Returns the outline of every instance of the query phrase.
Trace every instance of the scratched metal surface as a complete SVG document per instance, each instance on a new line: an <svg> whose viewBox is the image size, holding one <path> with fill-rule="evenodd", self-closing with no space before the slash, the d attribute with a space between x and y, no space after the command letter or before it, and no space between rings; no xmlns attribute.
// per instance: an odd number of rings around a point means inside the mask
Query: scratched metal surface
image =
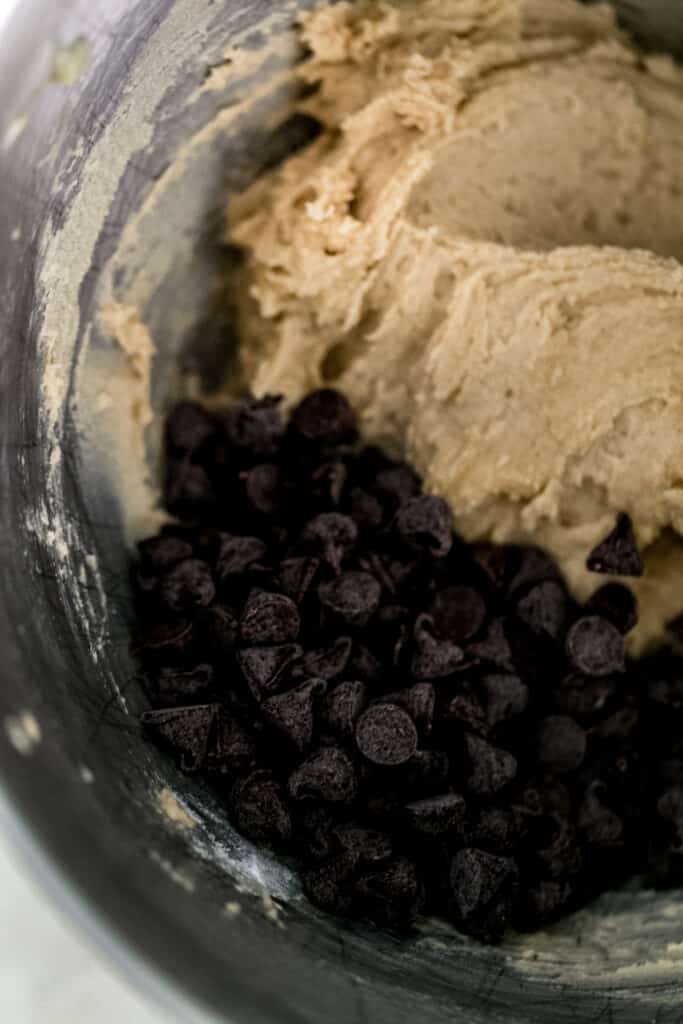
<svg viewBox="0 0 683 1024"><path fill-rule="evenodd" d="M162 39L168 87L149 112L158 124L143 147L125 154L125 168L112 185L103 166L97 208L105 210L78 286L73 327L51 343L61 363L74 368L92 320L98 274L114 253L125 223L162 175L181 142L242 94L245 83L188 106L186 100L232 38L283 5L263 0L24 0L0 61L0 651L0 769L7 812L24 855L52 892L140 984L164 1002L168 1014L187 1020L229 1020L254 1024L338 1022L520 1024L607 1022L677 1024L683 1020L683 970L633 970L633 960L664 960L683 938L683 906L628 893L604 904L604 913L629 926L623 958L610 966L610 933L587 921L586 933L554 932L544 940L545 971L535 970L520 946L487 951L444 932L406 940L325 919L297 899L295 889L266 863L255 862L284 900L283 929L273 925L260 897L238 893L233 865L245 856L228 830L215 826L211 797L185 781L181 793L202 820L194 842L161 826L150 795L150 779L173 782L165 762L142 744L132 716L142 703L126 653L128 603L118 498L106 470L84 443L72 386L56 419L44 419L39 400L46 308L42 287L47 237L74 237L73 208L86 183L93 190L93 161L101 160L108 127L127 113L140 54ZM201 239L216 231L225 188L240 188L281 151L282 139L253 120L225 139L206 175ZM683 4L678 0L623 0L623 20L654 47L683 52ZM188 338L173 331L173 295L186 296L198 276L180 259L145 310L158 336L167 340L154 391L161 396L165 372ZM31 514L44 495L55 443L59 454L60 499L71 529L59 559L31 525ZM93 62L71 88L46 88L53 47L82 34L91 40ZM40 723L42 739L27 757L8 738L6 723L28 708ZM84 550L97 551L105 593L76 582ZM106 625L104 656L94 663L83 614ZM10 146L7 132L28 109L31 117ZM232 920L221 911L227 900L242 903L241 917ZM605 974L587 969L604 956ZM197 326L204 296L197 282ZM71 262L74 253L65 245L58 257ZM126 694L127 715L112 683ZM169 49L168 35L176 23L178 37ZM277 98L286 120L287 92ZM148 83L137 81L143 106ZM84 785L84 764L96 780Z"/></svg>

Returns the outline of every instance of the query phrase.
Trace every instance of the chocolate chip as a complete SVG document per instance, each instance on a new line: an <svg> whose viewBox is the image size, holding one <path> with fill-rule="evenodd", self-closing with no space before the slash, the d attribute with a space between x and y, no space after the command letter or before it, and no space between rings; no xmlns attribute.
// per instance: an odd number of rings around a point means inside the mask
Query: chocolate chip
<svg viewBox="0 0 683 1024"><path fill-rule="evenodd" d="M468 734L465 738L465 745L470 769L467 779L467 790L476 796L487 798L495 795L512 782L517 774L517 762L514 756L507 751L494 746L479 736Z"/></svg>
<svg viewBox="0 0 683 1024"><path fill-rule="evenodd" d="M368 867L384 863L391 858L393 851L392 839L387 833L352 824L336 827L334 831L335 838L346 860L352 864L355 870L360 866Z"/></svg>
<svg viewBox="0 0 683 1024"><path fill-rule="evenodd" d="M238 631L237 619L230 608L220 605L213 605L212 607L201 610L197 618L196 627L199 642L212 658L221 659L226 658L231 654L235 647Z"/></svg>
<svg viewBox="0 0 683 1024"><path fill-rule="evenodd" d="M514 673L515 667L511 649L506 635L504 620L498 617L491 622L483 637L475 643L470 644L467 649L467 653L472 657L497 668Z"/></svg>
<svg viewBox="0 0 683 1024"><path fill-rule="evenodd" d="M346 805L352 803L357 793L357 776L353 763L344 751L336 747L328 746L320 749L309 756L290 776L288 786L291 796L295 799L313 799L332 804Z"/></svg>
<svg viewBox="0 0 683 1024"><path fill-rule="evenodd" d="M282 789L269 772L260 770L239 781L234 788L232 795L233 811L237 828L248 838L261 843L278 845L285 842L291 837L292 825L290 813Z"/></svg>
<svg viewBox="0 0 683 1024"><path fill-rule="evenodd" d="M161 663L174 663L183 657L191 646L193 638L193 628L192 623L182 619L171 623L163 622L138 628L131 643L131 654L144 662Z"/></svg>
<svg viewBox="0 0 683 1024"><path fill-rule="evenodd" d="M488 731L488 722L486 713L470 682L464 682L458 685L457 691L448 703L445 714L448 719L476 733L484 733Z"/></svg>
<svg viewBox="0 0 683 1024"><path fill-rule="evenodd" d="M592 572L622 576L641 577L644 571L642 558L638 547L632 521L629 515L621 513L612 532L593 550L587 560L587 568Z"/></svg>
<svg viewBox="0 0 683 1024"><path fill-rule="evenodd" d="M545 634L554 640L558 639L565 629L567 614L567 596L564 586L555 580L547 580L533 586L516 604L515 613L533 632Z"/></svg>
<svg viewBox="0 0 683 1024"><path fill-rule="evenodd" d="M562 580L562 574L556 562L549 553L539 548L531 546L518 550L518 568L508 586L508 592L510 596L515 597L523 590L549 580Z"/></svg>
<svg viewBox="0 0 683 1024"><path fill-rule="evenodd" d="M410 926L421 908L424 893L416 864L406 858L398 858L388 865L374 872L363 875L354 886L356 897L360 902L363 914L379 925L400 928Z"/></svg>
<svg viewBox="0 0 683 1024"><path fill-rule="evenodd" d="M525 831L521 816L513 809L498 807L485 807L480 812L473 823L466 829L466 839L467 845L495 853L511 853L515 851Z"/></svg>
<svg viewBox="0 0 683 1024"><path fill-rule="evenodd" d="M399 462L379 471L374 479L374 489L382 498L395 508L420 494L422 486L422 481L416 472L407 463Z"/></svg>
<svg viewBox="0 0 683 1024"><path fill-rule="evenodd" d="M534 931L544 927L554 922L563 914L573 894L572 885L567 882L542 881L524 891L515 915L515 927L521 932Z"/></svg>
<svg viewBox="0 0 683 1024"><path fill-rule="evenodd" d="M625 671L625 655L624 640L621 634L612 623L598 616L589 616L580 619L571 627L567 635L567 653L574 668L585 675L601 677Z"/></svg>
<svg viewBox="0 0 683 1024"><path fill-rule="evenodd" d="M398 769L392 769L392 773L399 772L406 792L416 795L432 795L442 793L447 785L451 767L450 760L446 752L439 750L418 750L411 759Z"/></svg>
<svg viewBox="0 0 683 1024"><path fill-rule="evenodd" d="M243 485L249 509L265 517L271 517L276 516L282 507L283 499L283 484L281 472L277 465L270 463L262 463L245 472L243 476Z"/></svg>
<svg viewBox="0 0 683 1024"><path fill-rule="evenodd" d="M618 686L616 679L612 677L598 678L591 678L574 673L565 678L557 691L556 704L559 711L578 719L590 719L604 710L608 703L616 695Z"/></svg>
<svg viewBox="0 0 683 1024"><path fill-rule="evenodd" d="M227 534L221 537L219 544L215 572L219 584L223 584L233 577L240 576L253 566L265 559L267 551L266 545L259 538L244 536L235 536Z"/></svg>
<svg viewBox="0 0 683 1024"><path fill-rule="evenodd" d="M280 409L281 398L273 396L267 396L261 399L248 398L236 403L229 408L224 419L225 430L228 441L236 449L258 459L267 458L276 454L285 431Z"/></svg>
<svg viewBox="0 0 683 1024"><path fill-rule="evenodd" d="M283 595L263 592L252 594L248 601L240 622L240 636L243 643L249 645L257 645L282 644L296 640L300 630L300 617L296 606L292 600Z"/></svg>
<svg viewBox="0 0 683 1024"><path fill-rule="evenodd" d="M433 728L436 700L435 687L429 682L419 682L403 690L396 696L395 701L409 713L422 736L427 737L431 734Z"/></svg>
<svg viewBox="0 0 683 1024"><path fill-rule="evenodd" d="M345 464L340 460L323 463L314 470L308 490L308 498L320 509L333 510L339 507L348 475Z"/></svg>
<svg viewBox="0 0 683 1024"><path fill-rule="evenodd" d="M355 734L355 725L367 703L367 689L364 683L359 681L345 681L337 685L326 697L322 703L321 710L321 719L325 726L344 739L351 740Z"/></svg>
<svg viewBox="0 0 683 1024"><path fill-rule="evenodd" d="M584 839L590 846L601 849L610 849L622 846L624 841L624 821L604 803L604 788L600 783L589 786L579 809L577 823Z"/></svg>
<svg viewBox="0 0 683 1024"><path fill-rule="evenodd" d="M165 710L143 712L141 719L143 727L159 742L179 755L181 768L188 772L197 772L205 762L210 737L220 706L215 704L209 704Z"/></svg>
<svg viewBox="0 0 683 1024"><path fill-rule="evenodd" d="M529 689L516 675L484 675L479 684L485 696L486 716L489 728L493 728L524 712L529 702Z"/></svg>
<svg viewBox="0 0 683 1024"><path fill-rule="evenodd" d="M213 600L216 592L209 566L205 562L195 559L187 559L177 565L165 575L161 581L159 594L160 600L164 607L177 615L210 605Z"/></svg>
<svg viewBox="0 0 683 1024"><path fill-rule="evenodd" d="M255 767L257 753L255 741L249 732L233 717L224 710L217 716L215 728L208 747L206 766L210 773L235 777L246 773Z"/></svg>
<svg viewBox="0 0 683 1024"><path fill-rule="evenodd" d="M333 647L312 650L304 653L296 667L294 673L294 678L321 678L331 682L344 673L352 651L352 642L349 637L343 636L334 641Z"/></svg>
<svg viewBox="0 0 683 1024"><path fill-rule="evenodd" d="M569 716L550 716L543 721L539 730L538 741L538 758L540 765L549 771L560 774L575 771L582 763L586 754L587 740L585 731Z"/></svg>
<svg viewBox="0 0 683 1024"><path fill-rule="evenodd" d="M320 556L324 562L332 568L335 573L339 573L343 563L351 554L358 540L358 528L350 517L337 513L322 513L308 522L302 533L302 543L307 549Z"/></svg>
<svg viewBox="0 0 683 1024"><path fill-rule="evenodd" d="M587 610L594 614L607 619L623 634L629 633L636 625L638 621L638 604L637 599L631 590L622 584L618 583L608 583L596 591L587 603Z"/></svg>
<svg viewBox="0 0 683 1024"><path fill-rule="evenodd" d="M412 802L406 806L405 811L406 818L411 828L428 836L439 836L454 832L463 821L466 813L466 805L463 797L457 794L447 793Z"/></svg>
<svg viewBox="0 0 683 1024"><path fill-rule="evenodd" d="M459 918L465 926L484 924L489 910L499 901L508 897L518 878L518 870L514 859L499 856L473 848L466 848L456 853L451 864L450 880L455 910ZM495 939L496 927L491 938Z"/></svg>
<svg viewBox="0 0 683 1024"><path fill-rule="evenodd" d="M326 692L327 684L322 680L311 680L283 693L271 697L262 703L261 711L267 723L274 729L299 753L304 753L312 744L314 727L314 702Z"/></svg>
<svg viewBox="0 0 683 1024"><path fill-rule="evenodd" d="M360 718L356 727L356 742L361 753L373 764L388 766L395 766L407 762L416 752L418 739L416 727L409 715L399 707L389 704L377 704L367 709Z"/></svg>
<svg viewBox="0 0 683 1024"><path fill-rule="evenodd" d="M177 455L196 454L212 440L216 433L216 423L213 417L198 403L190 401L178 403L170 414L166 422L166 443L171 453Z"/></svg>
<svg viewBox="0 0 683 1024"><path fill-rule="evenodd" d="M462 648L452 642L437 639L433 632L433 622L429 616L424 615L417 618L414 630L416 649L412 662L411 670L414 677L423 680L432 680L446 678L460 669L465 660Z"/></svg>
<svg viewBox="0 0 683 1024"><path fill-rule="evenodd" d="M366 626L379 607L381 598L381 587L375 578L368 573L351 571L343 573L333 580L320 585L318 592L322 606L338 621L354 628L361 628Z"/></svg>
<svg viewBox="0 0 683 1024"><path fill-rule="evenodd" d="M349 675L371 685L377 685L381 683L384 670L380 661L366 646L357 643L353 648L353 652L348 665Z"/></svg>
<svg viewBox="0 0 683 1024"><path fill-rule="evenodd" d="M194 551L191 543L173 535L159 535L138 543L138 548L142 563L146 570L154 573L163 574L182 561L192 558Z"/></svg>
<svg viewBox="0 0 683 1024"><path fill-rule="evenodd" d="M460 645L468 643L480 632L485 623L487 615L487 606L482 594L473 587L464 584L441 589L436 596L430 610L437 632L442 638Z"/></svg>
<svg viewBox="0 0 683 1024"><path fill-rule="evenodd" d="M195 703L202 703L211 693L214 681L214 672L212 666L208 664L200 664L190 670L185 671L169 668L164 668L149 681L153 701L161 706L184 705Z"/></svg>
<svg viewBox="0 0 683 1024"><path fill-rule="evenodd" d="M398 535L410 548L424 555L440 558L445 557L451 549L453 542L453 519L452 512L447 502L439 497L423 495L410 499L400 506L396 516L395 528Z"/></svg>
<svg viewBox="0 0 683 1024"><path fill-rule="evenodd" d="M283 592L298 605L304 601L319 571L320 563L318 559L307 557L299 557L285 560L280 566L278 573L278 583Z"/></svg>
<svg viewBox="0 0 683 1024"><path fill-rule="evenodd" d="M385 514L382 504L369 492L361 488L354 488L350 494L349 503L351 516L361 531L375 531L384 524Z"/></svg>
<svg viewBox="0 0 683 1024"><path fill-rule="evenodd" d="M474 563L483 579L496 590L504 590L520 567L521 561L521 554L520 549L510 546L500 546L492 544L477 544L471 550L471 556Z"/></svg>
<svg viewBox="0 0 683 1024"><path fill-rule="evenodd" d="M201 517L211 509L215 502L215 494L206 470L201 465L185 460L170 463L168 468L164 486L164 505L170 514L179 518L190 520Z"/></svg>
<svg viewBox="0 0 683 1024"><path fill-rule="evenodd" d="M321 389L310 394L294 409L291 419L292 428L295 434L307 442L318 445L331 446L353 442L357 435L357 423L355 414L345 396L332 389Z"/></svg>
<svg viewBox="0 0 683 1024"><path fill-rule="evenodd" d="M352 908L352 900L348 883L351 872L351 865L341 857L337 860L309 868L302 873L302 883L305 894L312 904L325 912L339 916L349 916Z"/></svg>
<svg viewBox="0 0 683 1024"><path fill-rule="evenodd" d="M265 696L277 690L283 681L288 670L302 656L302 650L299 646L291 644L284 644L271 647L263 647L243 648L238 655L238 661L243 674L252 694L257 701L263 700Z"/></svg>
<svg viewBox="0 0 683 1024"><path fill-rule="evenodd" d="M542 872L551 879L565 878L578 873L582 866L583 857L573 825L561 814L552 814L541 820L534 859Z"/></svg>

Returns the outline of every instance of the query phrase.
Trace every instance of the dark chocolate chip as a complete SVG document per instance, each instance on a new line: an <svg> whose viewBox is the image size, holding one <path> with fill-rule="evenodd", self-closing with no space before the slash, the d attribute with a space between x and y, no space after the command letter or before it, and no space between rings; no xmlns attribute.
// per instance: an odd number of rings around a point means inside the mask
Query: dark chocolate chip
<svg viewBox="0 0 683 1024"><path fill-rule="evenodd" d="M419 495L422 487L422 482L419 476L407 463L400 462L379 471L374 480L374 490L394 508Z"/></svg>
<svg viewBox="0 0 683 1024"><path fill-rule="evenodd" d="M166 424L166 443L171 453L175 455L195 454L207 445L215 436L217 427L214 419L198 402L186 401L177 404L168 417Z"/></svg>
<svg viewBox="0 0 683 1024"><path fill-rule="evenodd" d="M348 666L349 675L371 685L378 685L383 681L384 670L381 662L368 648L360 644L355 644Z"/></svg>
<svg viewBox="0 0 683 1024"><path fill-rule="evenodd" d="M277 690L284 680L287 672L302 654L302 650L298 645L286 644L269 647L263 647L243 648L238 655L238 661L245 679L254 698L258 701Z"/></svg>
<svg viewBox="0 0 683 1024"><path fill-rule="evenodd" d="M164 505L170 514L181 519L192 520L205 514L215 504L215 496L211 482L204 467L187 460L169 463L164 486Z"/></svg>
<svg viewBox="0 0 683 1024"><path fill-rule="evenodd" d="M587 560L587 566L590 571L597 573L624 576L639 577L643 575L644 569L642 558L638 546L631 518L626 513L621 513L612 532L599 544L593 550Z"/></svg>
<svg viewBox="0 0 683 1024"><path fill-rule="evenodd" d="M409 547L423 555L442 558L448 554L453 545L453 516L449 505L445 500L435 496L422 495L411 499L401 505L396 515L395 528L398 535Z"/></svg>
<svg viewBox="0 0 683 1024"><path fill-rule="evenodd" d="M308 557L289 558L280 564L277 576L280 589L298 605L303 602L312 586L320 567L319 559Z"/></svg>
<svg viewBox="0 0 683 1024"><path fill-rule="evenodd" d="M321 584L318 590L320 601L324 609L338 621L354 628L362 628L366 626L379 607L381 599L381 586L375 578L368 573L351 571L343 573L331 581Z"/></svg>
<svg viewBox="0 0 683 1024"><path fill-rule="evenodd" d="M534 931L550 924L557 920L565 911L573 895L572 885L568 882L541 881L525 890L520 898L519 904L516 909L514 923L516 928L523 932Z"/></svg>
<svg viewBox="0 0 683 1024"><path fill-rule="evenodd" d="M355 735L355 729L356 723L367 703L367 689L365 683L358 681L346 681L336 685L332 691L328 693L321 706L321 720L326 727L346 740L351 740Z"/></svg>
<svg viewBox="0 0 683 1024"><path fill-rule="evenodd" d="M261 592L252 594L249 599L240 622L240 636L243 643L249 645L270 645L287 643L297 639L300 629L300 617L295 603L284 595Z"/></svg>
<svg viewBox="0 0 683 1024"><path fill-rule="evenodd" d="M488 724L487 715L471 683L465 681L459 684L456 693L451 698L446 708L445 714L448 719L476 733L484 733L488 731Z"/></svg>
<svg viewBox="0 0 683 1024"><path fill-rule="evenodd" d="M209 704L165 710L143 712L141 720L143 726L157 741L170 748L180 757L181 768L188 772L195 772L201 769L205 762L211 733L221 706L214 704Z"/></svg>
<svg viewBox="0 0 683 1024"><path fill-rule="evenodd" d="M515 757L507 751L494 746L479 736L469 734L464 738L469 765L467 784L469 792L482 798L488 798L497 794L516 778L518 766Z"/></svg>
<svg viewBox="0 0 683 1024"><path fill-rule="evenodd" d="M406 819L412 829L427 836L434 837L454 832L463 822L466 812L466 805L463 797L457 794L447 793L415 801L407 805L405 809Z"/></svg>
<svg viewBox="0 0 683 1024"><path fill-rule="evenodd" d="M609 619L622 634L627 634L635 627L638 621L638 604L637 599L631 590L622 584L614 582L606 584L595 592L586 605L588 612Z"/></svg>
<svg viewBox="0 0 683 1024"><path fill-rule="evenodd" d="M471 585L457 585L439 590L430 609L438 634L444 639L462 645L471 641L481 630L485 623L487 615L487 605L481 593Z"/></svg>
<svg viewBox="0 0 683 1024"><path fill-rule="evenodd" d="M444 751L438 750L418 750L412 758L404 765L397 769L392 769L392 773L399 772L402 784L402 792L414 794L416 798L421 795L433 795L442 793L447 786L451 768L450 759Z"/></svg>
<svg viewBox="0 0 683 1024"><path fill-rule="evenodd" d="M283 498L283 484L281 472L277 465L270 463L262 463L245 472L243 476L244 489L249 509L265 517L275 517L282 508Z"/></svg>
<svg viewBox="0 0 683 1024"><path fill-rule="evenodd" d="M180 562L192 558L194 552L191 542L172 535L159 535L138 543L138 547L142 564L146 571L161 574L165 573Z"/></svg>
<svg viewBox="0 0 683 1024"><path fill-rule="evenodd" d="M515 667L511 649L506 635L504 620L498 617L491 622L482 638L476 642L469 645L467 649L468 655L492 666L510 672L514 672Z"/></svg>
<svg viewBox="0 0 683 1024"><path fill-rule="evenodd" d="M533 632L545 634L554 640L558 639L565 629L567 616L567 596L565 588L561 583L554 580L547 580L533 586L516 604L515 613Z"/></svg>
<svg viewBox="0 0 683 1024"><path fill-rule="evenodd" d="M197 559L188 559L179 563L163 577L160 584L159 597L164 607L176 614L186 613L211 604L216 592L210 569L206 563Z"/></svg>
<svg viewBox="0 0 683 1024"><path fill-rule="evenodd" d="M596 738L604 742L615 740L630 740L637 729L640 721L640 711L634 707L625 707L618 710L611 715L594 726L590 731L592 740Z"/></svg>
<svg viewBox="0 0 683 1024"><path fill-rule="evenodd" d="M614 677L592 678L575 673L565 678L557 691L556 702L558 710L566 714L579 719L589 719L602 712L612 698L616 695L618 687L617 681Z"/></svg>
<svg viewBox="0 0 683 1024"><path fill-rule="evenodd" d="M416 727L409 715L399 707L391 704L378 704L370 707L362 714L356 726L356 740L358 748L367 760L376 765L394 766L406 763L416 752L418 739Z"/></svg>
<svg viewBox="0 0 683 1024"><path fill-rule="evenodd" d="M302 883L304 892L312 904L327 913L343 917L350 915L352 908L352 902L350 890L348 884L351 873L351 864L341 857L335 860L311 867L304 871L302 875Z"/></svg>
<svg viewBox="0 0 683 1024"><path fill-rule="evenodd" d="M567 653L574 668L585 675L603 677L625 671L625 655L624 638L615 626L607 620L598 616L589 616L580 619L571 627L567 635Z"/></svg>
<svg viewBox="0 0 683 1024"><path fill-rule="evenodd" d="M352 642L349 637L341 636L335 641L332 647L306 651L301 658L293 673L293 678L321 678L332 682L345 672L352 650Z"/></svg>
<svg viewBox="0 0 683 1024"><path fill-rule="evenodd" d="M587 745L586 733L573 718L563 715L547 717L540 725L538 739L538 761L543 768L551 772L561 774L574 771L582 764L586 753Z"/></svg>
<svg viewBox="0 0 683 1024"><path fill-rule="evenodd" d="M345 464L340 459L332 462L326 462L317 467L313 473L307 495L308 499L317 507L328 510L333 510L339 508L348 474Z"/></svg>
<svg viewBox="0 0 683 1024"><path fill-rule="evenodd" d="M508 586L508 594L513 597L517 595L523 590L549 580L562 580L562 574L556 562L549 553L539 548L531 546L518 550L518 568Z"/></svg>
<svg viewBox="0 0 683 1024"><path fill-rule="evenodd" d="M501 807L485 807L480 812L473 823L466 829L466 837L467 845L499 854L514 852L524 834L524 827L521 815L514 810Z"/></svg>
<svg viewBox="0 0 683 1024"><path fill-rule="evenodd" d="M489 728L493 728L524 712L529 702L529 689L517 676L511 675L492 674L483 677L479 684L485 696L486 717Z"/></svg>
<svg viewBox="0 0 683 1024"><path fill-rule="evenodd" d="M333 389L322 389L307 395L294 410L291 419L292 428L295 434L307 442L324 446L333 446L353 442L357 436L357 420L354 412L345 396Z"/></svg>
<svg viewBox="0 0 683 1024"><path fill-rule="evenodd" d="M311 861L320 862L331 858L338 850L338 844L334 835L334 830L338 824L335 813L329 806L303 804L298 806L296 810L297 818L298 838L303 847L304 856Z"/></svg>
<svg viewBox="0 0 683 1024"><path fill-rule="evenodd" d="M220 605L214 605L209 608L201 610L196 621L196 630L199 642L209 655L215 659L223 659L230 655L234 649L237 640L238 628L237 619L230 608Z"/></svg>
<svg viewBox="0 0 683 1024"><path fill-rule="evenodd" d="M342 750L336 747L329 746L321 748L309 756L290 776L288 786L291 796L296 800L307 799L319 800L325 803L345 805L352 803L356 796L358 782L355 768L349 756Z"/></svg>
<svg viewBox="0 0 683 1024"><path fill-rule="evenodd" d="M320 514L309 521L302 532L302 543L307 549L320 556L324 562L332 568L335 573L339 573L343 563L351 554L358 540L358 528L353 520L348 516L333 512Z"/></svg>
<svg viewBox="0 0 683 1024"><path fill-rule="evenodd" d="M224 710L217 717L216 726L208 747L206 766L210 773L235 777L245 774L254 768L257 754L256 743L250 733L233 717Z"/></svg>
<svg viewBox="0 0 683 1024"><path fill-rule="evenodd" d="M353 824L335 827L334 836L345 858L353 864L354 869L382 864L391 858L393 851L392 839L387 833Z"/></svg>
<svg viewBox="0 0 683 1024"><path fill-rule="evenodd" d="M304 753L312 744L314 727L314 704L325 692L328 684L323 680L312 680L301 684L286 692L269 698L261 704L261 711L267 723L275 730L299 753Z"/></svg>
<svg viewBox="0 0 683 1024"><path fill-rule="evenodd" d="M397 858L385 867L364 875L355 883L354 890L363 915L380 925L398 928L404 928L412 924L416 916L420 912L423 899L423 886L415 863L405 858Z"/></svg>
<svg viewBox="0 0 683 1024"><path fill-rule="evenodd" d="M225 430L228 441L236 449L258 459L271 457L277 453L281 441L284 435L285 429L280 410L280 398L273 396L267 396L261 399L248 398L234 404L225 415Z"/></svg>
<svg viewBox="0 0 683 1024"><path fill-rule="evenodd" d="M212 666L208 664L200 664L190 670L185 671L169 668L165 668L149 680L152 701L157 704L163 706L184 705L203 702L210 696L214 681L214 672Z"/></svg>
<svg viewBox="0 0 683 1024"><path fill-rule="evenodd" d="M458 915L465 924L475 921L502 897L506 896L517 881L518 877L517 865L513 859L499 856L473 848L465 848L456 853L451 864L450 880L455 908Z"/></svg>
<svg viewBox="0 0 683 1024"><path fill-rule="evenodd" d="M477 544L471 550L471 556L475 565L483 576L483 580L496 590L505 590L521 564L521 553L519 548L508 546L501 546L490 544Z"/></svg>
<svg viewBox="0 0 683 1024"><path fill-rule="evenodd" d="M422 736L427 737L431 734L433 726L436 702L436 695L434 686L427 682L419 682L399 692L395 697L395 701L409 713Z"/></svg>
<svg viewBox="0 0 683 1024"><path fill-rule="evenodd" d="M558 879L577 874L581 870L583 859L582 851L578 843L575 829L568 819L558 814L553 814L541 819L539 826L538 845L534 851L534 858L540 869L550 879Z"/></svg>
<svg viewBox="0 0 683 1024"><path fill-rule="evenodd" d="M600 849L611 849L622 846L624 842L624 821L604 803L604 786L597 782L589 787L579 808L577 821L579 829L584 839L590 846Z"/></svg>
<svg viewBox="0 0 683 1024"><path fill-rule="evenodd" d="M191 646L193 639L193 624L185 620L178 620L172 623L160 623L139 627L135 632L131 645L131 654L145 662L171 664L183 658Z"/></svg>
<svg viewBox="0 0 683 1024"><path fill-rule="evenodd" d="M459 670L465 661L464 651L458 645L449 641L436 638L433 631L434 626L433 622L429 616L423 615L418 617L414 629L414 634L416 650L412 660L411 670L414 677L423 680L432 680L446 678Z"/></svg>
<svg viewBox="0 0 683 1024"><path fill-rule="evenodd" d="M289 840L292 833L292 823L290 813L282 789L269 772L260 770L237 782L233 790L232 799L233 811L237 828L248 838L258 842L278 845Z"/></svg>
<svg viewBox="0 0 683 1024"><path fill-rule="evenodd" d="M217 580L221 585L233 577L240 576L256 564L260 563L266 558L267 548L263 541L255 537L226 535L221 536L219 544L215 570Z"/></svg>
<svg viewBox="0 0 683 1024"><path fill-rule="evenodd" d="M369 492L361 488L355 488L350 492L349 503L349 509L351 516L361 531L373 531L378 529L384 524L385 514L382 504Z"/></svg>

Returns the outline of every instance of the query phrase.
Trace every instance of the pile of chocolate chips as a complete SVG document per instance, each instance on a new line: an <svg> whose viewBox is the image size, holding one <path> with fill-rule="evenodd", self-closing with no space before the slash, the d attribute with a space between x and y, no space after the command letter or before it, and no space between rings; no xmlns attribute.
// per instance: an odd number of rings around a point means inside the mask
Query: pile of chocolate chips
<svg viewBox="0 0 683 1024"><path fill-rule="evenodd" d="M329 389L309 395L284 423L278 398L244 399L217 413L190 402L176 406L167 423L166 507L176 521L140 545L135 577L139 622L133 648L142 665L152 709L143 715L145 733L173 753L184 771L204 774L224 800L227 814L241 834L296 859L309 900L329 912L404 930L422 913L447 917L462 931L489 943L500 940L508 925L524 931L543 926L637 872L656 886L683 881L683 662L670 650L634 664L626 657L624 637L638 620L635 598L621 582L607 582L584 608L573 602L557 565L541 549L466 544L454 532L451 508L442 499L424 494L413 468L359 442L356 419L345 397ZM613 533L588 558L593 571L637 575L643 569L629 518L621 515Z"/></svg>

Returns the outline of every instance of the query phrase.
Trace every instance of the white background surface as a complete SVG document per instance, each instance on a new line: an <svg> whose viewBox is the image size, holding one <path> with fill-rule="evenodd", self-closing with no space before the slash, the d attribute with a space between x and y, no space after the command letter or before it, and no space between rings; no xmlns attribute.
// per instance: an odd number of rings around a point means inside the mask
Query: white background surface
<svg viewBox="0 0 683 1024"><path fill-rule="evenodd" d="M144 1024L167 1024L163 1016L159 1015L125 985L70 926L48 903L33 881L21 872L2 834L0 834L0 1023L5 1024ZM0 61L3 53L2 28L11 11L24 0L0 0Z"/></svg>

